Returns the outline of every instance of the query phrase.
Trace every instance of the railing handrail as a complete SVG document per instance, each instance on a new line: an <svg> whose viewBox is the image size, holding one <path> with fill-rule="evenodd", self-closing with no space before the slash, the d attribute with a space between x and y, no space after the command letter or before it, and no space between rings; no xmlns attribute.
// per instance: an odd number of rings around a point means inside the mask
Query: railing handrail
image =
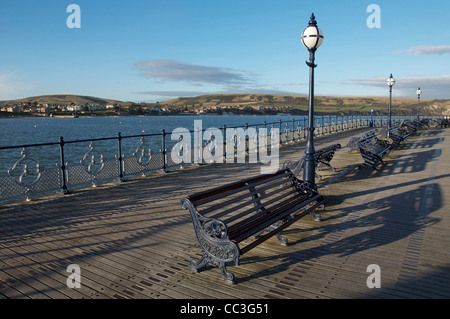
<svg viewBox="0 0 450 319"><path fill-rule="evenodd" d="M227 126L225 127L230 129L246 127L259 126L263 125L264 126L286 123L291 123L295 121L299 122L304 120L304 116L302 120L298 119L288 120L282 121L281 119L276 122L266 122L255 124L249 124L237 126ZM8 146L0 146L0 150L21 148L34 147L44 146L59 145L61 142L48 142L46 143L41 143L27 144ZM94 141L113 140L117 139L117 135L113 137L105 137L84 139L78 140L74 140L64 141L65 144L88 142ZM122 139L141 137L158 136L162 136L163 133L144 133L140 134L121 136ZM333 117L337 119L340 118L344 121L344 117L346 117L348 122L350 117L352 117L351 122L355 120L352 118L356 116L348 115L321 115L320 118L326 117L331 118ZM370 116L366 116L358 115L359 118L364 117L367 121ZM385 116L373 116L373 118L381 118L382 121ZM195 133L195 130L189 130L190 133ZM395 118L402 118L402 116L396 116ZM343 123L343 121L339 122L335 122L335 124L339 123ZM318 117L320 116L315 116L315 122ZM206 129L202 129L203 133ZM164 133L167 135L168 133Z"/></svg>
<svg viewBox="0 0 450 319"><path fill-rule="evenodd" d="M22 157L16 161L11 170L7 171L8 175L3 177L0 174L0 202L5 200L5 190L11 182L10 190L6 189L6 199L19 195L10 195L18 192L28 198L29 193L40 193L35 189L39 189L35 182L55 184L58 179L58 190L64 194L70 193L69 187L91 182L94 187L98 181L104 181L114 178L119 181L124 181L126 176L159 170L166 173L168 168L180 166L169 156L170 152L166 149L166 136L170 134L163 129L161 133L146 133L122 136L120 132L114 137L100 137L85 139L65 141L61 136L58 142L26 144L10 146L1 146L0 150L23 148ZM306 115L301 118L268 122L231 126L224 125L218 129L224 132L229 129L245 128L244 153L255 152L255 144L249 145L248 127L261 127L268 128L273 127L279 129L279 145L300 141L306 139ZM331 134L362 127L369 127L371 123L375 127L386 127L387 118L383 116L350 116L324 115L315 117L315 135ZM103 154L97 150L94 144L90 144L88 150L79 164L73 164L66 163L65 152L65 146L69 144L102 141L117 141L116 154L113 159L103 158ZM27 148L59 145L60 160L53 169L43 169L38 161L34 160ZM122 152L122 139L141 138L141 142L131 156L125 156ZM151 148L142 137L161 136L161 149L153 154L154 140L151 144ZM224 158L227 151L225 147L228 136L223 136L222 143ZM22 166L26 160L34 162L35 167ZM50 174L45 171L56 170L51 177L42 178L42 174ZM207 146L210 142L202 139L199 147ZM100 164L94 160L94 153L101 156ZM101 174L106 162L108 166L108 173ZM188 130L189 134L200 132L194 125L194 130ZM396 122L404 117L392 117L392 121ZM95 165L101 166L98 172L92 170ZM22 180L27 177L31 179L32 183ZM207 128L202 127L201 132L206 132ZM216 148L222 145L214 144ZM266 146L271 149L272 144ZM188 163L195 163L195 156L193 161ZM205 158L200 157L203 163ZM37 176L34 181L32 176ZM56 186L52 186L53 191ZM33 167L35 171L31 171Z"/></svg>

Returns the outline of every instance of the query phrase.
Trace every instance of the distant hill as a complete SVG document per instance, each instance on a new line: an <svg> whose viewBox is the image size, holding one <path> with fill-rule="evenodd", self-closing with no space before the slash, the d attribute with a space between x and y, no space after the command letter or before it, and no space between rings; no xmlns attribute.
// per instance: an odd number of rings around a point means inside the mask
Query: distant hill
<svg viewBox="0 0 450 319"><path fill-rule="evenodd" d="M247 94L212 94L193 97L182 97L161 102L162 105L169 107L206 108L211 108L228 106L232 107L260 105L265 107L290 106L294 109L302 110L306 112L308 108L308 96L296 95ZM379 113L387 113L389 97L346 97L316 96L314 102L316 113L333 114L369 114L371 109ZM450 115L450 100L420 99L421 114L434 115L438 116L445 115ZM400 98L392 97L392 108L396 115L415 115L417 108L417 98Z"/></svg>
<svg viewBox="0 0 450 319"><path fill-rule="evenodd" d="M96 97L75 95L65 94L60 94L56 95L46 95L31 97L24 98L15 100L0 101L0 106L11 105L17 103L31 103L35 102L39 104L52 104L69 105L73 103L77 105L98 105L119 104L123 106L127 106L132 104L132 102L125 102L116 100L100 98Z"/></svg>
<svg viewBox="0 0 450 319"><path fill-rule="evenodd" d="M293 114L306 114L308 107L308 96L302 95L244 94L212 94L193 97L181 97L154 104L160 107L184 109L214 109L218 107L230 107L235 108L249 106L261 106L267 108L285 107L290 106ZM369 114L372 108L377 115L387 114L389 97L349 97L315 96L315 114ZM98 105L119 104L126 108L134 103L96 97L65 94L56 95L45 95L6 101L0 101L0 106L11 105L22 102L45 104L52 104L69 105L73 103L77 105ZM446 115L450 117L450 99L420 99L420 114L438 116ZM392 108L395 115L415 115L417 108L417 98L402 98L392 97Z"/></svg>

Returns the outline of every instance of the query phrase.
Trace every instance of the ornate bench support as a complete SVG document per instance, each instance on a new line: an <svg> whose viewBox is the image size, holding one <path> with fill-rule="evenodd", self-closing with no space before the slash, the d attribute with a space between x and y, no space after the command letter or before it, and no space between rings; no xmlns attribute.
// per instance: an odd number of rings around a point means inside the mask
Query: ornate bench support
<svg viewBox="0 0 450 319"><path fill-rule="evenodd" d="M226 282L233 283L234 275L226 269L226 264L230 263L233 264L238 265L239 259L239 249L237 245L228 238L226 225L221 221L217 219L205 217L199 213L191 202L184 197L181 201L181 205L183 209L188 209L190 213L194 226L194 229L198 240L203 249L203 256L198 260L191 260L191 269L197 272L200 269L208 263L219 268L224 276Z"/></svg>

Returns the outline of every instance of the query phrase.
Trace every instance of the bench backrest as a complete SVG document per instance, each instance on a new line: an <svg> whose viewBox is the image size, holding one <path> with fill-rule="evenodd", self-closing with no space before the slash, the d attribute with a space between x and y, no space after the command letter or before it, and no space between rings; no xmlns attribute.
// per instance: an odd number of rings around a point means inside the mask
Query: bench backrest
<svg viewBox="0 0 450 319"><path fill-rule="evenodd" d="M361 138L358 142L358 146L361 148L365 150L379 152L389 147L390 147L388 141L379 139L375 134L371 135Z"/></svg>
<svg viewBox="0 0 450 319"><path fill-rule="evenodd" d="M317 150L314 155L316 159L316 161L323 159L329 161L333 158L334 154L337 150L341 148L341 145L339 144L336 144Z"/></svg>
<svg viewBox="0 0 450 319"><path fill-rule="evenodd" d="M377 133L377 129L372 129L374 130L371 130L367 132L366 131L362 137L363 138L370 138L375 137Z"/></svg>
<svg viewBox="0 0 450 319"><path fill-rule="evenodd" d="M233 226L254 215L269 213L273 212L278 207L283 204L283 209L289 209L290 202L293 208L299 201L312 201L319 196L317 192L306 189L302 181L298 180L288 168L284 168L272 174L260 175L256 177L221 186L207 191L198 193L187 197L194 205L199 214L205 217L219 219L229 227Z"/></svg>

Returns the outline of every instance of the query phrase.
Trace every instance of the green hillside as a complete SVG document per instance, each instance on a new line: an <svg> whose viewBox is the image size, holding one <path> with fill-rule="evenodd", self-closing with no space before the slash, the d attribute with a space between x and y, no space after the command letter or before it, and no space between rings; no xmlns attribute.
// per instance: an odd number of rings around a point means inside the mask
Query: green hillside
<svg viewBox="0 0 450 319"><path fill-rule="evenodd" d="M98 105L119 104L123 106L127 106L132 104L132 102L125 102L116 100L100 98L96 97L75 95L65 94L60 94L58 95L46 95L31 97L24 98L15 100L4 101L0 101L0 107L7 105L11 105L19 103L28 103L49 104L69 105L73 103L73 104L78 105Z"/></svg>
<svg viewBox="0 0 450 319"><path fill-rule="evenodd" d="M213 109L229 107L261 106L265 108L271 108L291 106L292 110L300 110L306 112L308 108L308 96L291 95L249 94L214 94L194 97L181 97L160 103L167 107L184 107L188 109L194 108ZM317 113L334 114L369 114L371 109L380 114L387 112L389 101L389 97L347 97L315 96L315 110ZM422 114L434 115L438 116L445 115L450 115L450 100L421 99L420 104ZM398 115L415 115L417 108L417 98L392 98L392 110Z"/></svg>

